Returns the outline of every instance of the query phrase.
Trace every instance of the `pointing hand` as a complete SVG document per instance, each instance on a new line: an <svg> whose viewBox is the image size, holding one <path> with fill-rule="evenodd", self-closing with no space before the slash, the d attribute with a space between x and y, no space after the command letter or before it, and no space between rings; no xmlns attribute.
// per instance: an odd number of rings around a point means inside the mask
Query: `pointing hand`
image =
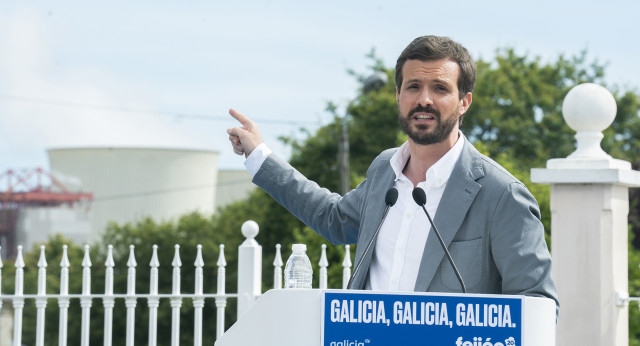
<svg viewBox="0 0 640 346"><path fill-rule="evenodd" d="M243 126L230 128L226 131L229 135L229 139L232 145L234 152L239 155L244 154L247 158L251 153L259 144L263 143L262 137L261 137L258 125L249 118L233 109L229 109L229 114L237 120Z"/></svg>

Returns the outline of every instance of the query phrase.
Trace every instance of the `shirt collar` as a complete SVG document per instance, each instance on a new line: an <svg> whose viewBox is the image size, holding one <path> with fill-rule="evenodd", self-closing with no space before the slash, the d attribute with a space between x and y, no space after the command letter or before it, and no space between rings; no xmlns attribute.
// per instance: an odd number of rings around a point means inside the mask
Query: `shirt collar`
<svg viewBox="0 0 640 346"><path fill-rule="evenodd" d="M427 170L425 178L426 187L438 187L446 184L453 170L454 166L461 154L464 143L463 134L459 131L459 138L451 149L433 165ZM409 143L407 141L396 151L390 160L391 166L396 176L396 180L400 179L402 172L410 157Z"/></svg>

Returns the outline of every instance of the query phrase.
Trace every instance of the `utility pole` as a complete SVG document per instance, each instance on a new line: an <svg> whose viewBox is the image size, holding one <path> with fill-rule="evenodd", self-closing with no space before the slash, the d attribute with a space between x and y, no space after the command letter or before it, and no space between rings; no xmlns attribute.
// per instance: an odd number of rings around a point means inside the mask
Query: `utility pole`
<svg viewBox="0 0 640 346"><path fill-rule="evenodd" d="M357 98L349 103L346 108L345 114L342 118L341 125L341 132L338 153L339 172L340 180L340 193L344 196L347 192L351 190L350 183L349 143L348 126L349 108ZM382 88L387 83L388 78L386 73L379 71L366 78L363 83L362 93L365 93Z"/></svg>
<svg viewBox="0 0 640 346"><path fill-rule="evenodd" d="M347 116L345 115L342 119L342 127L340 139L338 155L339 161L340 183L340 193L344 196L350 189L350 177L349 148L349 138L348 131Z"/></svg>

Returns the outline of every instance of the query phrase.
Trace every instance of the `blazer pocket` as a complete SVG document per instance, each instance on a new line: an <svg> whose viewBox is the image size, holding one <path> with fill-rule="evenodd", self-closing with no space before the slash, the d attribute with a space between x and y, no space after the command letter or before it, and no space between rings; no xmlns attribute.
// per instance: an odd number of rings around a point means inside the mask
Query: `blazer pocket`
<svg viewBox="0 0 640 346"><path fill-rule="evenodd" d="M459 241L452 241L448 248L452 258L458 269L468 291L472 288L477 286L482 275L484 259L482 258L483 238L476 238L478 239ZM441 276L443 284L454 292L462 292L461 286L453 269L445 255L441 264Z"/></svg>

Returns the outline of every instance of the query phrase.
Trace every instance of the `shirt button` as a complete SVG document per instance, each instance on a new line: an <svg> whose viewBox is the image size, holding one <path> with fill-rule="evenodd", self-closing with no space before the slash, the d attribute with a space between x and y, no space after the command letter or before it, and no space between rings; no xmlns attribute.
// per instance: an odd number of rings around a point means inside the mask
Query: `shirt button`
<svg viewBox="0 0 640 346"><path fill-rule="evenodd" d="M401 246L398 246L397 250L399 251L397 252L403 252L405 248L403 245L399 245Z"/></svg>
<svg viewBox="0 0 640 346"><path fill-rule="evenodd" d="M406 213L405 216L406 219L410 219L411 217L411 213Z"/></svg>

